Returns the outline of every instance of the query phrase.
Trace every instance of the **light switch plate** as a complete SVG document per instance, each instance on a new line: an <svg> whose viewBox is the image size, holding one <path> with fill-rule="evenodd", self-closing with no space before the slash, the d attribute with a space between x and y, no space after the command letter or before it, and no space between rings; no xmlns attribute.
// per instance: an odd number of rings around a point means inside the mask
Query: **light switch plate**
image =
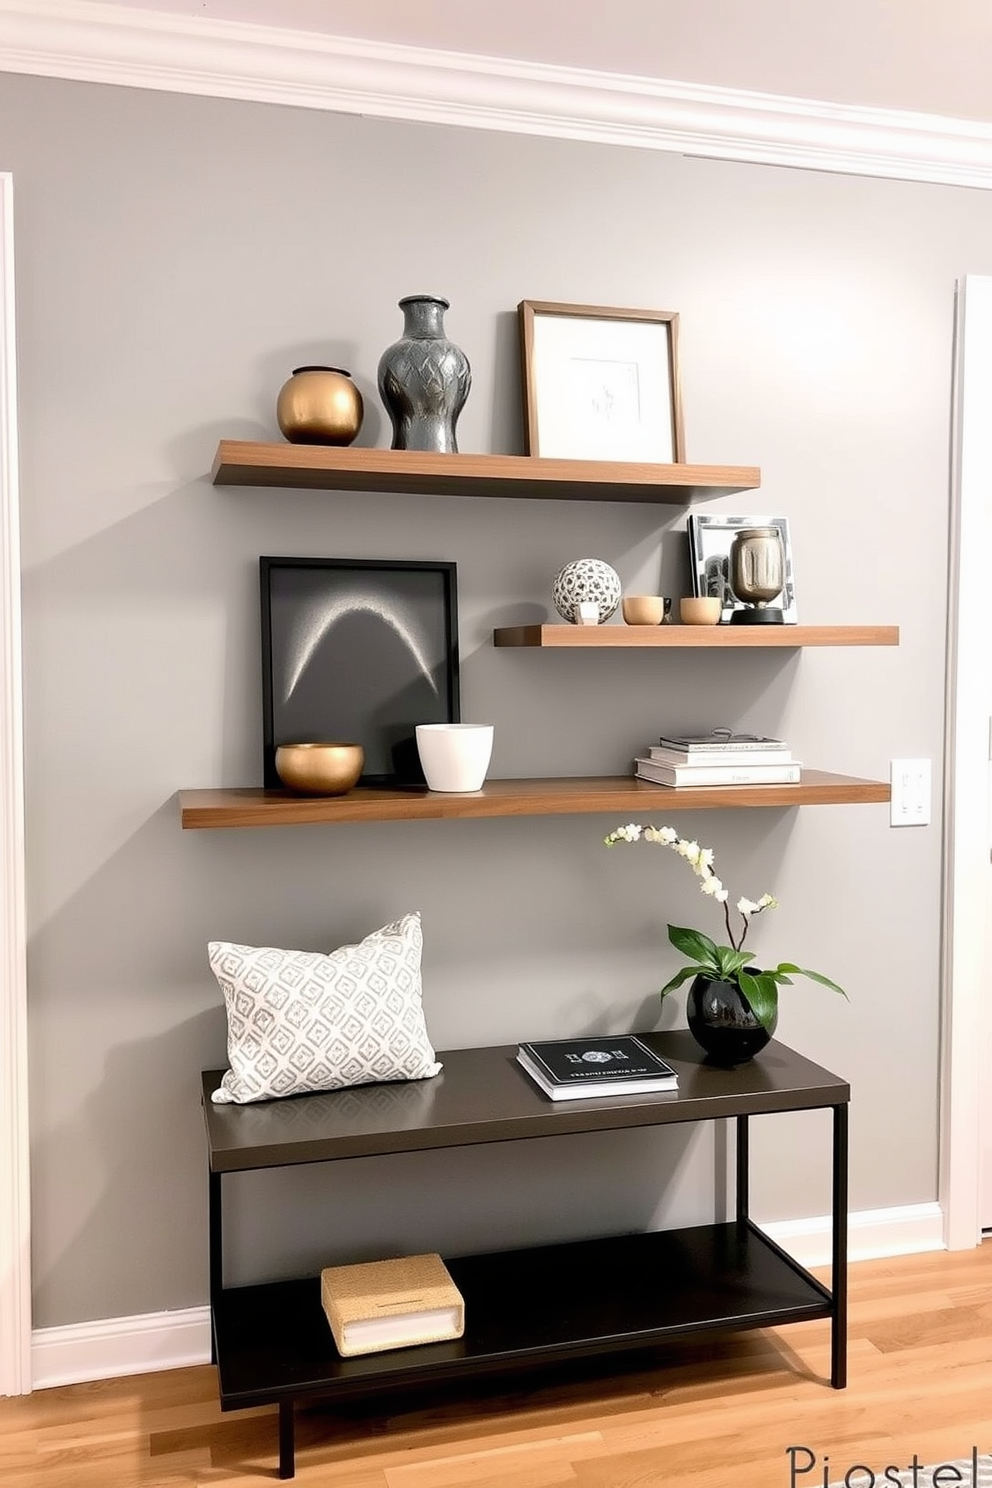
<svg viewBox="0 0 992 1488"><path fill-rule="evenodd" d="M931 820L931 761L927 759L892 759L890 766L891 797L890 808L890 826L928 825Z"/></svg>

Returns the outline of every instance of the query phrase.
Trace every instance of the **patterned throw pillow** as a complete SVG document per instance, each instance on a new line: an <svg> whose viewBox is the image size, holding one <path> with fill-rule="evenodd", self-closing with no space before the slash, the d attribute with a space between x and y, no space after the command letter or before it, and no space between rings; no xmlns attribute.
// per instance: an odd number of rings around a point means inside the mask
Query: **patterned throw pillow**
<svg viewBox="0 0 992 1488"><path fill-rule="evenodd" d="M224 994L228 1024L228 1070L211 1099L217 1103L242 1103L376 1082L429 1078L441 1071L425 1027L421 997L422 932L419 913L412 913L369 935L357 945L347 945L328 955L211 941L208 960Z"/></svg>

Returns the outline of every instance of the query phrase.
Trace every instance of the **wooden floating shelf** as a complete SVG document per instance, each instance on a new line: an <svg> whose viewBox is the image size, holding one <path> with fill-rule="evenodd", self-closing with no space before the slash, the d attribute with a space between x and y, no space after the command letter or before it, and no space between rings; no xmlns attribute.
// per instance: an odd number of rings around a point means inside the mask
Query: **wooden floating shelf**
<svg viewBox="0 0 992 1488"><path fill-rule="evenodd" d="M678 506L757 488L761 481L758 467L571 460L509 455L460 454L221 440L211 473L214 484L485 497L545 498L647 503Z"/></svg>
<svg viewBox="0 0 992 1488"><path fill-rule="evenodd" d="M640 812L658 817L673 810L883 803L890 801L889 783L805 769L799 784L667 788L640 781L628 776L492 780L476 793L433 793L418 787L391 789L359 786L342 796L311 798L259 787L189 790L178 792L183 829L241 828L352 822L481 818Z"/></svg>
<svg viewBox="0 0 992 1488"><path fill-rule="evenodd" d="M670 624L654 626L543 624L498 627L493 634L494 646L552 649L605 648L677 649L682 648L793 648L817 646L896 646L899 642L898 626L719 625L701 626Z"/></svg>

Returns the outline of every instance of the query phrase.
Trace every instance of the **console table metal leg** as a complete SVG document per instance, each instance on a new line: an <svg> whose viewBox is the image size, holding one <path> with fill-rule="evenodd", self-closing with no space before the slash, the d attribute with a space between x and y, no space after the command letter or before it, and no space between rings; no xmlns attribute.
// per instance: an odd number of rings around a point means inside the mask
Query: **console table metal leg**
<svg viewBox="0 0 992 1488"><path fill-rule="evenodd" d="M744 1115L736 1117L736 1209L738 1224L748 1219L749 1212L749 1117Z"/></svg>
<svg viewBox="0 0 992 1488"><path fill-rule="evenodd" d="M831 1384L836 1389L845 1388L847 1381L847 1299L848 1277L848 1107L845 1103L834 1106L833 1133L832 1259L831 1282L833 1309L831 1344Z"/></svg>
<svg viewBox="0 0 992 1488"><path fill-rule="evenodd" d="M289 1479L295 1477L295 1413L294 1402L291 1398L281 1400L279 1404L279 1479Z"/></svg>
<svg viewBox="0 0 992 1488"><path fill-rule="evenodd" d="M223 1250L221 1174L210 1171L208 1182L208 1220L209 1292L211 1304L211 1314L218 1304L223 1284ZM212 1314L211 1319L211 1362L216 1363L216 1347Z"/></svg>

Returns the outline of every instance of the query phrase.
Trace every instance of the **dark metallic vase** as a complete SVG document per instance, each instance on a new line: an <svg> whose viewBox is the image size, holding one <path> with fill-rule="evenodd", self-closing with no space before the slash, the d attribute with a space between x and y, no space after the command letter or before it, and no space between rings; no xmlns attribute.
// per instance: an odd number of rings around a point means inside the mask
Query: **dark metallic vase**
<svg viewBox="0 0 992 1488"><path fill-rule="evenodd" d="M443 318L450 302L440 297L416 295L398 301L404 315L404 335L384 351L379 363L377 384L393 427L392 449L457 453L456 423L471 386L471 369L465 353L445 336Z"/></svg>
<svg viewBox="0 0 992 1488"><path fill-rule="evenodd" d="M771 1029L767 1029L760 1023L735 983L711 979L698 974L691 983L686 1005L688 1024L693 1037L715 1064L730 1067L747 1062L769 1042L777 1022L777 1015L773 1018Z"/></svg>

